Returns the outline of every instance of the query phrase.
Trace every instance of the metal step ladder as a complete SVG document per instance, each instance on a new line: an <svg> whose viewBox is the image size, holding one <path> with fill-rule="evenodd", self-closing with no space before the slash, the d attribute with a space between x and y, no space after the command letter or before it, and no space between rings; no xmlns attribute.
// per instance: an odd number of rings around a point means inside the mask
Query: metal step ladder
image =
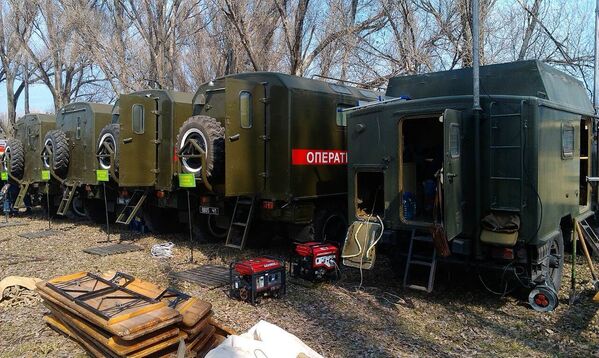
<svg viewBox="0 0 599 358"><path fill-rule="evenodd" d="M245 247L247 236L249 232L255 204L255 199L252 197L247 197L239 196L237 199L227 236L226 245L228 247L236 248L241 250Z"/></svg>
<svg viewBox="0 0 599 358"><path fill-rule="evenodd" d="M57 214L61 216L65 216L67 213L70 207L70 205L73 199L76 192L77 186L78 188L78 183L75 183L71 184L67 184L62 196L62 198L57 211Z"/></svg>
<svg viewBox="0 0 599 358"><path fill-rule="evenodd" d="M29 183L24 183L26 184L20 184L20 189L17 197L13 205L13 208L18 209L20 209L24 207L24 201L25 197L28 193Z"/></svg>
<svg viewBox="0 0 599 358"><path fill-rule="evenodd" d="M116 223L128 225L133 219L141 207L145 200L147 196L147 192L142 190L136 190L131 197L123 209L122 209L117 218Z"/></svg>
<svg viewBox="0 0 599 358"><path fill-rule="evenodd" d="M433 291L437 261L436 251L433 244L432 236L429 235L425 236L416 236L416 230L413 230L411 235L409 249L404 272L403 287L423 291L429 293ZM423 266L429 268L428 280L426 286L411 283L410 276L410 269L414 266ZM431 256L419 255L414 254L414 242L420 242L427 243L428 248L431 250L430 255Z"/></svg>
<svg viewBox="0 0 599 358"><path fill-rule="evenodd" d="M593 229L586 220L580 220L579 223L582 229L584 234L583 236L588 244L591 246L592 252L594 256L599 257L599 237Z"/></svg>

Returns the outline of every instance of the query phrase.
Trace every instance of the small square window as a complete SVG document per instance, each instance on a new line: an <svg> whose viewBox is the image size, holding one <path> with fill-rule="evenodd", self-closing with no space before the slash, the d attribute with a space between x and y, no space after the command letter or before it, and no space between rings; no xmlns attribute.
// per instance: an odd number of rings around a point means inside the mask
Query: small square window
<svg viewBox="0 0 599 358"><path fill-rule="evenodd" d="M247 91L241 91L239 96L240 100L239 102L240 120L241 127L246 129L252 127L252 94Z"/></svg>
<svg viewBox="0 0 599 358"><path fill-rule="evenodd" d="M575 134L574 136L575 130L573 124L564 124L562 127L562 156L565 160L565 158L572 158L574 153L574 142Z"/></svg>
<svg viewBox="0 0 599 358"><path fill-rule="evenodd" d="M135 134L143 134L144 132L144 127L145 121L144 106L140 104L135 104L132 108L132 128Z"/></svg>
<svg viewBox="0 0 599 358"><path fill-rule="evenodd" d="M449 146L450 156L453 158L458 158L460 155L460 128L458 124L454 123L453 122L450 126L449 141Z"/></svg>

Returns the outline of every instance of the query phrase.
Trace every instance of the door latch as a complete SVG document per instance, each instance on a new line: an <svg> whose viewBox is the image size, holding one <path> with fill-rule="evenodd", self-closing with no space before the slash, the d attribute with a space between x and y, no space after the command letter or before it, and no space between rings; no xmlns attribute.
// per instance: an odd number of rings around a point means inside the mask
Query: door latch
<svg viewBox="0 0 599 358"><path fill-rule="evenodd" d="M231 136L229 136L229 138L230 142L233 142L239 140L240 136L240 134L238 133L236 134L235 134Z"/></svg>

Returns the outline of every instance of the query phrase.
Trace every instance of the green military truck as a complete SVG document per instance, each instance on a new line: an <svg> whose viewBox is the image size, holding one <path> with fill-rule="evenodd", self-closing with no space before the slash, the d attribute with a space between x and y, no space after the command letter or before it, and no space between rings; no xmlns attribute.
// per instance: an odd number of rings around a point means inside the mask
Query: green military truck
<svg viewBox="0 0 599 358"><path fill-rule="evenodd" d="M28 202L33 206L40 205L46 209L48 207L45 199L48 194L50 201L49 213L55 213L56 209L53 198L58 194L57 187L45 185L46 178L42 178L42 168L41 154L44 147L44 138L47 132L55 128L55 116L46 114L26 114L15 123L14 137L7 140L2 163L3 169L8 175L8 182L12 185L19 185L19 192L12 206L16 209L24 208Z"/></svg>
<svg viewBox="0 0 599 358"><path fill-rule="evenodd" d="M105 212L103 200L94 200L95 196L93 190L98 190L96 171L99 167L96 155L96 140L102 128L111 122L112 114L112 105L84 102L77 102L66 105L57 112L55 128L48 131L44 137L41 155L42 167L51 173L50 184L59 188L59 193L54 199L54 204L57 208L57 214L62 216L66 215L70 208L78 215L82 216L86 214L95 222L105 222ZM116 197L116 191L112 196Z"/></svg>
<svg viewBox="0 0 599 358"><path fill-rule="evenodd" d="M481 107L478 126L473 110L472 69L466 69L394 78L390 80L387 95L399 98L353 110L348 112L349 212L352 221L343 251L344 263L349 266L369 268L374 264L377 243L388 246L395 264L401 263L404 286L432 291L437 261L471 264L482 269L497 269L503 282L495 291L505 292L509 280L530 290L529 302L537 310L551 310L557 303L557 292L561 285L564 261L564 241L570 241L573 217L582 222L592 215L597 196L587 178L592 177L597 165L594 109L582 84L572 77L538 61L526 61L480 67ZM416 273L418 266L424 272L425 284L418 284ZM449 257L440 257L445 245L449 250Z"/></svg>
<svg viewBox="0 0 599 358"><path fill-rule="evenodd" d="M362 101L377 101L380 95L374 92L321 81L277 73L257 72L231 75L201 85L193 98L193 116L180 126L175 149L182 173L194 174L199 183L199 232L204 237L226 238L227 246L243 248L251 223L256 221L262 238L269 238L275 229L298 240L316 239L342 242L346 230L347 220L345 206L346 188L346 131L342 109L358 105Z"/></svg>
<svg viewBox="0 0 599 358"><path fill-rule="evenodd" d="M311 222L320 223L322 236L322 227L328 227L339 235L346 227L345 204L345 128L341 109L356 106L360 100L377 101L377 93L324 82L275 73L249 73L227 76L202 85L195 95L165 90L148 90L120 96L113 112L119 113L98 137L97 155L101 167L109 170L119 188L119 202L123 207L117 219L118 223L128 224L141 209L141 216L152 231L159 232L175 229L188 220L186 192L179 186L179 174L190 174L200 184L189 191L195 235L225 238L234 229L238 242L228 241L232 246L241 247L253 217L262 221L295 224L300 232Z"/></svg>
<svg viewBox="0 0 599 358"><path fill-rule="evenodd" d="M178 172L178 166L174 149L177 131L184 121L191 116L193 95L189 93L155 89L120 95L114 106L112 122L103 128L97 138L96 154L99 168L109 171L112 183L109 188L119 191L114 198L108 198L109 206L117 205L116 222L122 224L129 224L139 213L150 230L156 232L165 232L177 230L179 221L179 213L184 219L186 201L179 197L184 194L178 192L175 180ZM94 198L101 199L101 195L97 191Z"/></svg>

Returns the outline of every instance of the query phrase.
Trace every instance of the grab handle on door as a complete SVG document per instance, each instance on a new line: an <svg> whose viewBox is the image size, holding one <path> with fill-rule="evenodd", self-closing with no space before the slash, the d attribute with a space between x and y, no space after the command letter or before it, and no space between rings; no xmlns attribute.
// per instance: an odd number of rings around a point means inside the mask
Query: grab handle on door
<svg viewBox="0 0 599 358"><path fill-rule="evenodd" d="M133 138L130 137L128 138L123 139L123 142L124 144L131 143Z"/></svg>
<svg viewBox="0 0 599 358"><path fill-rule="evenodd" d="M233 142L239 140L240 136L240 134L238 133L236 134L235 134L231 136L229 136L229 138L230 142Z"/></svg>

